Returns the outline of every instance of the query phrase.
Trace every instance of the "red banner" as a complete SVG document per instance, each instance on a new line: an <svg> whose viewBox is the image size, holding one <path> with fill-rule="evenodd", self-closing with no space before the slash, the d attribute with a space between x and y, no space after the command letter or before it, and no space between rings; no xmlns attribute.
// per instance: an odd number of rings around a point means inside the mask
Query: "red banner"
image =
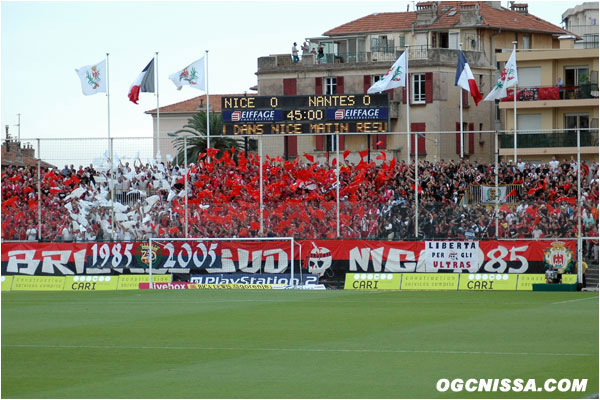
<svg viewBox="0 0 600 400"><path fill-rule="evenodd" d="M173 241L153 242L153 249L149 248L148 242L52 243L22 242L4 243L1 250L2 275L57 275L147 273L151 256L153 269L160 273L289 273L293 258L297 269L301 264L307 273L331 276L339 276L348 272L482 272L507 273L543 273L548 266L569 271L574 269L576 258L576 241L422 241L418 242L343 240L307 240L297 241L292 258L290 241L279 240L267 241Z"/></svg>

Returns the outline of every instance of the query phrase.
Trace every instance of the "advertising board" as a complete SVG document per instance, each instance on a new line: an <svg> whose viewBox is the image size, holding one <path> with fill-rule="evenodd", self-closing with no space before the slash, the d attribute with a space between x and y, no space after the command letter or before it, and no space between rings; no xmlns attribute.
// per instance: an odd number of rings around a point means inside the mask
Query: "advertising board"
<svg viewBox="0 0 600 400"><path fill-rule="evenodd" d="M353 273L355 274L350 273L346 275L344 289L351 290L399 290L401 282L401 274L385 273Z"/></svg>
<svg viewBox="0 0 600 400"><path fill-rule="evenodd" d="M443 274L433 273L404 273L402 276L402 283L401 290L457 290L460 274L448 273Z"/></svg>

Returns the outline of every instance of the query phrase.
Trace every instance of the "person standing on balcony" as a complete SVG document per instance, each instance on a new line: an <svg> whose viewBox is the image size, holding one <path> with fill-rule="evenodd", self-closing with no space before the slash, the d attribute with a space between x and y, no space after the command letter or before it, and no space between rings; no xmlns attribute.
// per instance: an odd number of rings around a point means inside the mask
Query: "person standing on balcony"
<svg viewBox="0 0 600 400"><path fill-rule="evenodd" d="M311 54L310 53L309 46L307 42L305 41L301 47L303 57L305 55Z"/></svg>
<svg viewBox="0 0 600 400"><path fill-rule="evenodd" d="M297 44L298 43L294 42L292 48L292 53L293 63L297 63L299 61L298 52Z"/></svg>
<svg viewBox="0 0 600 400"><path fill-rule="evenodd" d="M564 84L561 77L558 77L556 82L556 86L559 87L560 97L560 99L563 99L564 97L564 92L563 88Z"/></svg>
<svg viewBox="0 0 600 400"><path fill-rule="evenodd" d="M319 64L324 63L324 49L322 45L319 45L318 50L318 55L317 55L319 62Z"/></svg>

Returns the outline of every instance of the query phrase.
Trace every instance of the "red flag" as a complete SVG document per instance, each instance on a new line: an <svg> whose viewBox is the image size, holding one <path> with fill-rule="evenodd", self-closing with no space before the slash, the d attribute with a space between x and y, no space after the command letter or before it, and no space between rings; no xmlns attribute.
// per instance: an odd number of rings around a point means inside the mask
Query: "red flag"
<svg viewBox="0 0 600 400"><path fill-rule="evenodd" d="M304 157L309 161L312 163L314 163L314 157L312 155L308 154L304 154Z"/></svg>
<svg viewBox="0 0 600 400"><path fill-rule="evenodd" d="M169 229L168 228L168 232L172 235L175 235L178 231L178 227L174 227Z"/></svg>
<svg viewBox="0 0 600 400"><path fill-rule="evenodd" d="M379 146L383 145L383 141L379 140L381 141L376 142L376 146Z"/></svg>
<svg viewBox="0 0 600 400"><path fill-rule="evenodd" d="M517 194L516 188L513 188L506 196L506 198L513 196L516 196Z"/></svg>
<svg viewBox="0 0 600 400"><path fill-rule="evenodd" d="M207 147L206 152L209 158L213 158L219 151L218 149L212 148L208 148Z"/></svg>
<svg viewBox="0 0 600 400"><path fill-rule="evenodd" d="M351 151L349 150L345 150L343 154L343 158L345 159L350 155Z"/></svg>
<svg viewBox="0 0 600 400"><path fill-rule="evenodd" d="M252 221L250 225L250 229L253 230L260 230L260 223L255 221Z"/></svg>
<svg viewBox="0 0 600 400"><path fill-rule="evenodd" d="M359 153L359 154L361 158L361 159L367 156L368 154L368 149L364 150L360 152Z"/></svg>
<svg viewBox="0 0 600 400"><path fill-rule="evenodd" d="M386 160L386 156L385 152L381 151L381 154L376 157L376 160L380 160L384 161Z"/></svg>

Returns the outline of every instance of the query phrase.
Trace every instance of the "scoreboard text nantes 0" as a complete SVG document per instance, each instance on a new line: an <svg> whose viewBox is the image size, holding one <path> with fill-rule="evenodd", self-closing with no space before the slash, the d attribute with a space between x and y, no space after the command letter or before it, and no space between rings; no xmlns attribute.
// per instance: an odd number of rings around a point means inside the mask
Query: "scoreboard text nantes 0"
<svg viewBox="0 0 600 400"><path fill-rule="evenodd" d="M388 132L389 100L387 94L349 94L343 95L270 96L231 96L222 98L223 135L295 134L310 133Z"/></svg>

